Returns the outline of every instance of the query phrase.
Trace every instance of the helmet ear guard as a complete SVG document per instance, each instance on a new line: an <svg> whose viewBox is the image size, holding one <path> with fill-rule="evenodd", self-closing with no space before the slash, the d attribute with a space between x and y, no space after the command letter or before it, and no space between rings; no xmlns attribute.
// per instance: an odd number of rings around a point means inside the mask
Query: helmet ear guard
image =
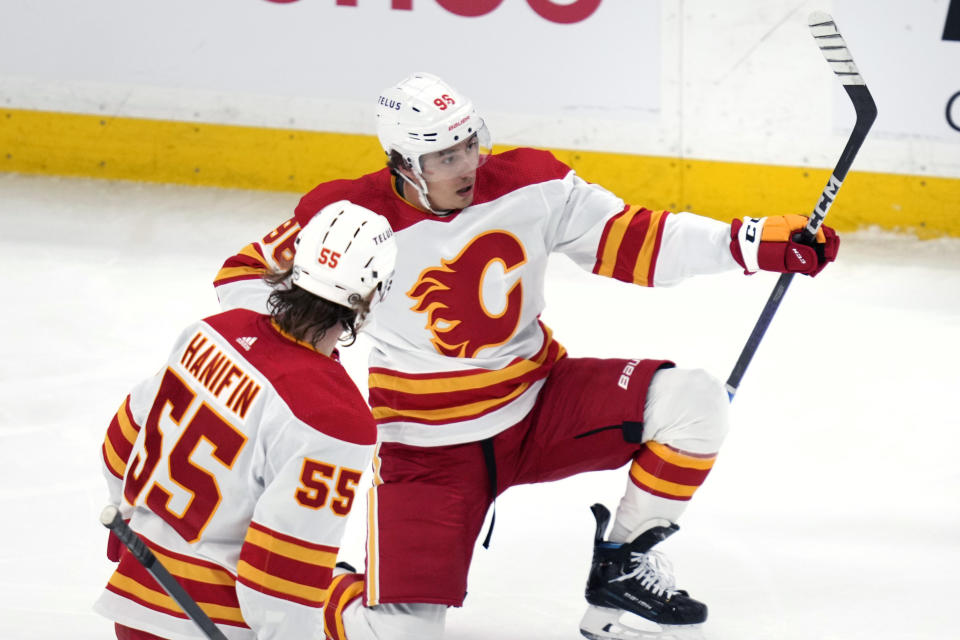
<svg viewBox="0 0 960 640"><path fill-rule="evenodd" d="M357 311L360 317L358 326L373 305L381 301L390 289L397 253L397 247L393 232L386 218L361 206L342 200L328 205L315 215L301 230L297 238L291 283L329 301Z"/></svg>

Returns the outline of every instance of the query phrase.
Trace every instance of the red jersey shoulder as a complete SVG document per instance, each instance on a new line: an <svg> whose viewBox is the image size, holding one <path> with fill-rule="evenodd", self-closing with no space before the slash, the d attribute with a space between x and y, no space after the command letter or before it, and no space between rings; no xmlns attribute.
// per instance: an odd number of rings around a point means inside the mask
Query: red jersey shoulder
<svg viewBox="0 0 960 640"><path fill-rule="evenodd" d="M346 199L357 204L361 204L358 200L362 198L369 199L376 196L378 184L389 180L389 172L386 168L381 170L355 179L339 179L319 184L301 198L294 212L298 222L302 227L317 213L327 205L333 202Z"/></svg>
<svg viewBox="0 0 960 640"><path fill-rule="evenodd" d="M387 167L379 171L354 179L337 180L320 184L302 198L295 211L295 217L302 227L317 213L327 205L340 200L346 200L367 208L385 217L395 232L427 220L447 221L445 217L438 216L411 205L400 196L396 186L396 178Z"/></svg>
<svg viewBox="0 0 960 640"><path fill-rule="evenodd" d="M562 180L571 170L568 166L558 160L548 151L529 148L519 148L491 156L478 172L477 192L474 204L492 201L520 188L552 180Z"/></svg>
<svg viewBox="0 0 960 640"><path fill-rule="evenodd" d="M279 333L271 324L268 316L244 309L236 309L206 318L204 322L224 338L236 353L261 373L296 417L313 428L334 438L361 445L373 445L376 440L376 426L368 407L361 394L340 363Z"/></svg>

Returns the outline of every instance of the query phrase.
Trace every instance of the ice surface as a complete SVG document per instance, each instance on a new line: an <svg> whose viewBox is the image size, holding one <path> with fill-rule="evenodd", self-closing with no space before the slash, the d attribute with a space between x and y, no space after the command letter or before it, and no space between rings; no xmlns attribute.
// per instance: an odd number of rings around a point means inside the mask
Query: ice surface
<svg viewBox="0 0 960 640"><path fill-rule="evenodd" d="M873 230L844 235L840 261L814 280L796 277L732 404L733 429L713 472L681 520L681 532L662 545L673 561L679 585L711 605L710 640L801 639L939 640L956 637L955 604L960 592L960 372L960 239L922 241ZM106 499L98 458L105 427L130 387L159 367L182 325L219 309L210 282L224 258L288 217L299 195L0 175L0 275L5 300L0 327L0 628L1 639L110 638L112 629L89 609L112 569L103 554L106 534L96 518ZM475 552L466 606L449 614L448 638L460 640L577 638L593 527L589 504L599 500L614 508L627 478L620 470L590 474L547 485L515 487L499 499L492 548ZM672 289L644 290L590 276L560 257L552 264L544 320L573 355L664 357L726 378L777 276L731 273L692 280ZM352 519L342 557L362 564L363 521ZM364 342L343 351L344 362L364 390Z"/></svg>

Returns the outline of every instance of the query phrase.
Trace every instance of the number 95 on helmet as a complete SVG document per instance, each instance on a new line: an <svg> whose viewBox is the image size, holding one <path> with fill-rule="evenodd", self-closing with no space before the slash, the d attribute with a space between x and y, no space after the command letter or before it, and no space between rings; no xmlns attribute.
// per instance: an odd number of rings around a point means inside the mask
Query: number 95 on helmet
<svg viewBox="0 0 960 640"><path fill-rule="evenodd" d="M480 165L489 157L491 148L489 132L472 101L440 78L429 73L417 72L380 93L376 104L377 134L384 151L389 155L399 154L405 167L411 170L421 182L429 174L430 180L444 180L473 169Z"/></svg>
<svg viewBox="0 0 960 640"><path fill-rule="evenodd" d="M296 250L293 263L292 284L330 301L357 311L360 322L373 307L386 296L391 286L397 254L397 246L392 229L386 218L364 207L342 200L325 206L301 230L296 241Z"/></svg>

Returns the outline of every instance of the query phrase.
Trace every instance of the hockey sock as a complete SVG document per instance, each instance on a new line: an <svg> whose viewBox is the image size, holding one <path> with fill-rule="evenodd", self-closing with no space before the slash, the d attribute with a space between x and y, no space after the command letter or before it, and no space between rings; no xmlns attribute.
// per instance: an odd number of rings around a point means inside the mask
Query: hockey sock
<svg viewBox="0 0 960 640"><path fill-rule="evenodd" d="M344 630L343 615L344 609L363 595L364 585L364 574L346 573L334 577L329 588L329 596L324 606L323 619L324 631L328 640L346 640L347 636Z"/></svg>
<svg viewBox="0 0 960 640"><path fill-rule="evenodd" d="M716 459L716 454L698 454L682 451L654 441L649 441L643 445L631 464L626 493L621 501L610 537L611 541L624 542L641 534L644 523L654 519L665 519L675 523L696 491L706 478Z"/></svg>

